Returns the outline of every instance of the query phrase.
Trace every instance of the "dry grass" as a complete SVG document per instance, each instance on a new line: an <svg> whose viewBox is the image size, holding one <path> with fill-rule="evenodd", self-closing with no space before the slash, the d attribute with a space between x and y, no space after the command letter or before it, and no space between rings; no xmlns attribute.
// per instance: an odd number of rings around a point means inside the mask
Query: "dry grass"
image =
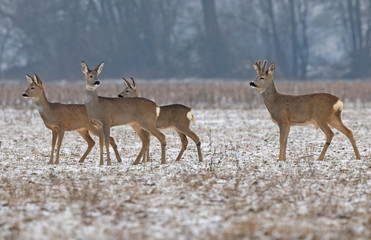
<svg viewBox="0 0 371 240"><path fill-rule="evenodd" d="M167 137L168 164L160 166L160 144L152 137L151 148L152 162L136 166L130 165L141 147L137 137L129 127L113 128L112 135L116 140L123 161L120 165L113 160L113 167L97 167L99 149L95 146L83 165L76 163L87 145L78 134L67 132L61 150L61 165L48 167L51 133L44 125L31 101L11 99L13 95L20 96L27 86L6 85L0 91L9 93L1 99L3 106L0 111L0 239L371 239L371 154L369 137L371 133L371 108L367 106L370 96L366 94L370 84L363 82L364 86L356 91L347 83L321 83L326 90L348 100L343 113L343 121L353 132L362 156L362 160L356 160L351 146L345 137L337 132L327 153L325 161L316 161L325 140L324 134L311 127L294 127L290 133L287 153L288 161L278 163L278 128L272 122L266 109L261 105L258 94L245 83L235 82L225 83L215 83L167 84L162 87L154 84L143 83L143 95L158 100L162 96L171 96L169 102L182 102L195 107L196 122L191 126L202 139L202 148L205 161L198 164L196 148L191 140L180 163L173 162L180 148L180 142L176 134L170 130L165 132ZM55 101L72 102L81 102L83 97L82 85L70 86L61 86L46 85L48 96ZM309 85L307 90L304 83L283 83L276 86L281 92L302 93L314 92L323 87L318 84ZM112 83L100 92L119 92L120 88ZM179 88L184 89L178 94L169 94ZM60 94L52 96L52 91Z"/></svg>
<svg viewBox="0 0 371 240"><path fill-rule="evenodd" d="M262 103L259 92L249 86L249 82L225 81L215 80L217 81L191 82L180 83L170 82L163 82L155 83L138 81L140 96L155 100L160 105L175 103L180 103L197 108L243 108L250 109L261 105ZM284 94L291 94L295 95L319 92L326 92L331 93L341 98L345 103L348 102L370 105L371 101L371 81L356 81L300 82L276 81L278 91ZM85 94L83 83L62 84L52 84L44 83L47 96L51 101L70 103L82 103ZM0 89L0 103L2 107L9 106L19 108L31 106L32 102L24 99L20 97L29 84L25 81L23 85L15 84L4 84ZM123 84L109 82L103 83L99 90L99 95L105 96L115 97L123 90Z"/></svg>

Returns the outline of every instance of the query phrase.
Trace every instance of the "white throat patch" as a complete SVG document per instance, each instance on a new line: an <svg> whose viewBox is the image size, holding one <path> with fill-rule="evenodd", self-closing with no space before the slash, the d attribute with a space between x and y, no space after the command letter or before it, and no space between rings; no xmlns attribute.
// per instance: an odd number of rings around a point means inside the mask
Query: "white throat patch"
<svg viewBox="0 0 371 240"><path fill-rule="evenodd" d="M86 85L86 90L91 91L95 91L99 85L89 86L91 85Z"/></svg>

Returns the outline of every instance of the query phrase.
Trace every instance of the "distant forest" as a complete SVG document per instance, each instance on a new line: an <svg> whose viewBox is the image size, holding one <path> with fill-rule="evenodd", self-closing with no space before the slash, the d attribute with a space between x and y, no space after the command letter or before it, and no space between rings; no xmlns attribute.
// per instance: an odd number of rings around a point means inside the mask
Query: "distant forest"
<svg viewBox="0 0 371 240"><path fill-rule="evenodd" d="M62 79L71 80L81 79L80 63L83 59L91 68L103 61L105 62L104 73L105 78L120 78L124 75L150 79L163 78L182 78L189 77L234 79L254 76L253 64L255 60L266 58L271 62L276 62L277 76L281 78L301 80L310 79L369 78L371 71L371 0L161 0L0 0L0 79L22 79L25 73L33 74L37 73L43 79L58 80Z"/></svg>

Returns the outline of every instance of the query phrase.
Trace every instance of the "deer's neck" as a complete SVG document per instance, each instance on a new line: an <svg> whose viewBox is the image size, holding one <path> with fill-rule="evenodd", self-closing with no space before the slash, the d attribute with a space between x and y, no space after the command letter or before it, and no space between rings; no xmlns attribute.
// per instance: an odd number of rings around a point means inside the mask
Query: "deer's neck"
<svg viewBox="0 0 371 240"><path fill-rule="evenodd" d="M50 112L50 103L46 97L45 93L46 92L42 91L40 97L34 101L35 105L36 105L38 110L41 115L45 115L49 110Z"/></svg>
<svg viewBox="0 0 371 240"><path fill-rule="evenodd" d="M86 89L85 92L86 92L85 97L85 105L89 105L94 104L98 101L98 97L97 92L96 90L88 89Z"/></svg>
<svg viewBox="0 0 371 240"><path fill-rule="evenodd" d="M272 82L269 87L262 92L261 93L264 103L270 112L273 107L276 101L280 94L277 92L273 81Z"/></svg>

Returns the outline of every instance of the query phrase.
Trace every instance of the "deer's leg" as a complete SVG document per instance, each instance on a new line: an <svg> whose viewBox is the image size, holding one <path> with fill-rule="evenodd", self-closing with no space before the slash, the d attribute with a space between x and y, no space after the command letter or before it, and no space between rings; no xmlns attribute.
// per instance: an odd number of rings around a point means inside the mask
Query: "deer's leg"
<svg viewBox="0 0 371 240"><path fill-rule="evenodd" d="M166 164L166 136L161 132L154 126L144 129L146 130L153 135L160 141L161 145L161 164Z"/></svg>
<svg viewBox="0 0 371 240"><path fill-rule="evenodd" d="M350 141L354 150L356 157L356 159L360 159L360 154L356 145L355 139L354 139L352 131L347 128L342 122L340 115L340 112L336 112L338 113L332 118L330 120L329 124L336 129L345 135Z"/></svg>
<svg viewBox="0 0 371 240"><path fill-rule="evenodd" d="M56 159L55 164L59 164L59 158L60 148L63 140L64 134L64 130L58 129L58 135L57 144L57 148Z"/></svg>
<svg viewBox="0 0 371 240"><path fill-rule="evenodd" d="M100 158L100 162L99 165L103 165L104 164L103 157L103 152L104 134L102 126L104 125L98 120L94 119L90 121L92 122L92 123L95 127L95 129L92 129L92 133L95 134L97 134L99 138Z"/></svg>
<svg viewBox="0 0 371 240"><path fill-rule="evenodd" d="M323 160L326 152L331 142L334 135L333 131L331 129L327 124L328 123L323 123L325 124L319 124L320 129L325 133L326 137L326 142L320 155L318 159L319 160Z"/></svg>
<svg viewBox="0 0 371 240"><path fill-rule="evenodd" d="M117 146L113 137L109 137L111 147L112 147L115 153L116 158L118 162L122 162L122 161L117 149Z"/></svg>
<svg viewBox="0 0 371 240"><path fill-rule="evenodd" d="M280 147L279 160L281 160L285 161L286 159L286 150L288 137L290 129L290 126L286 124L281 124L280 126L279 124L280 132Z"/></svg>
<svg viewBox="0 0 371 240"><path fill-rule="evenodd" d="M48 164L53 164L53 159L55 146L57 138L58 132L57 130L53 129L52 130L52 146L51 151L50 162L49 160Z"/></svg>
<svg viewBox="0 0 371 240"><path fill-rule="evenodd" d="M180 161L180 159L182 156L187 147L188 143L188 142L187 138L185 134L176 129L175 130L179 137L181 141L182 146L180 151L175 161Z"/></svg>
<svg viewBox="0 0 371 240"><path fill-rule="evenodd" d="M88 130L78 130L77 132L82 136L87 143L88 144L88 148L87 149L83 155L78 162L83 163L85 159L90 152L93 147L95 144L94 140L91 137Z"/></svg>
<svg viewBox="0 0 371 240"><path fill-rule="evenodd" d="M140 160L143 157L141 156L146 157L143 155L145 155L149 147L149 134L143 129L139 126L135 124L133 124L132 127L140 138L142 142L142 146L140 151L136 159L133 164L135 165L139 164Z"/></svg>
<svg viewBox="0 0 371 240"><path fill-rule="evenodd" d="M149 162L150 160L149 152L150 140L150 135L147 131L143 130L143 132L148 140L147 147L146 146L146 151L143 155L142 161L143 163L145 162Z"/></svg>
<svg viewBox="0 0 371 240"><path fill-rule="evenodd" d="M191 130L189 129L185 129L187 130L182 130L182 133L186 134L189 137L194 141L197 147L199 162L202 162L203 160L201 149L201 143L199 137Z"/></svg>
<svg viewBox="0 0 371 240"><path fill-rule="evenodd" d="M150 158L150 154L149 149L150 151L149 147L150 145L149 143L148 147L146 155L147 155L146 158L146 162L150 162L151 161ZM149 140L150 140L150 139L149 138Z"/></svg>
<svg viewBox="0 0 371 240"><path fill-rule="evenodd" d="M106 124L103 127L103 134L104 144L106 149L107 159L107 166L111 165L110 155L109 151L110 139L110 126Z"/></svg>

